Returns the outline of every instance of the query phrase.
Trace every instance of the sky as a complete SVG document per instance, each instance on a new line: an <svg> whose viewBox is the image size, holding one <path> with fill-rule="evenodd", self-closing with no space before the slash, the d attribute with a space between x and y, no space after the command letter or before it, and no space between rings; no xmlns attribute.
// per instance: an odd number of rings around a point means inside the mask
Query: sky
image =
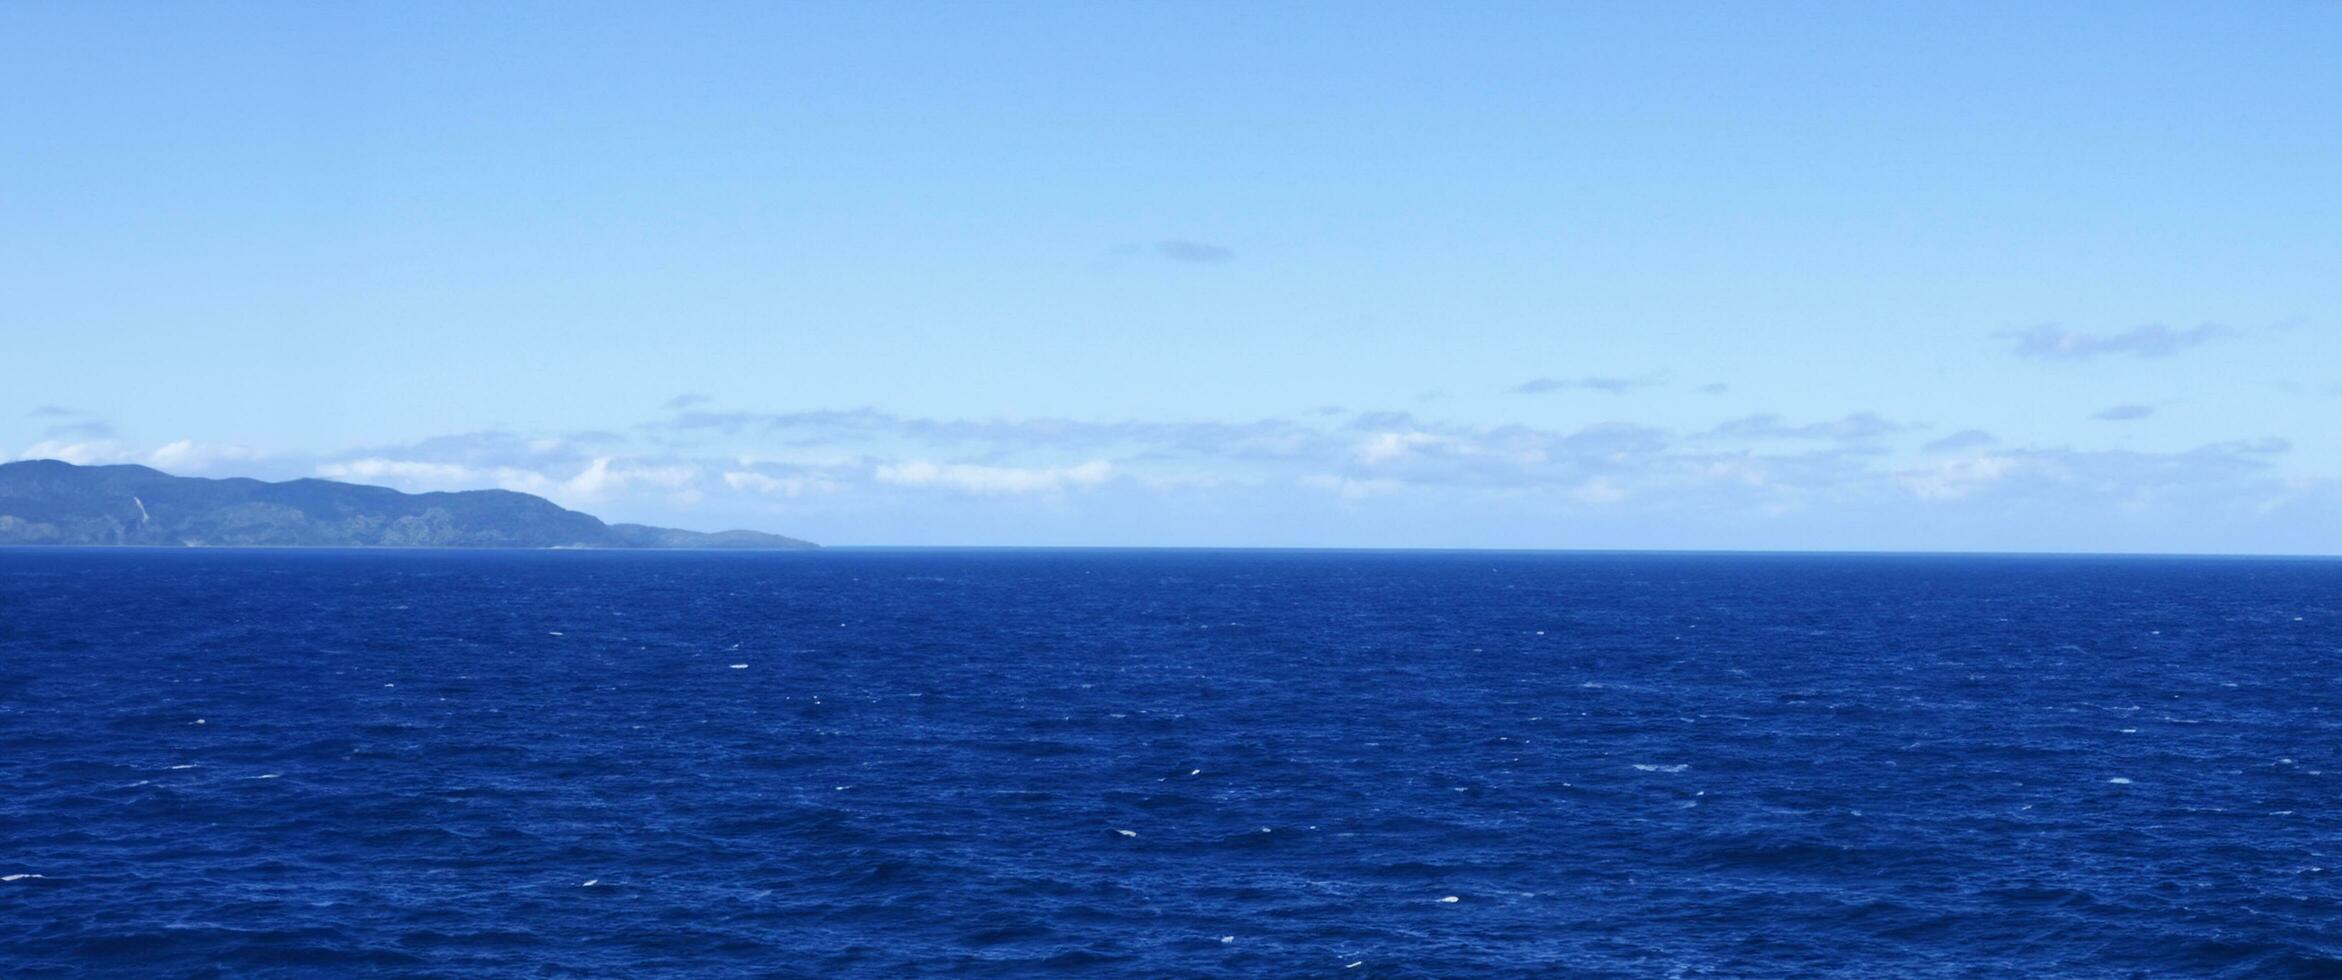
<svg viewBox="0 0 2342 980"><path fill-rule="evenodd" d="M2246 3L1342 3L6 4L0 14L0 383L0 457L141 463L184 475L337 478L419 491L505 486L615 520L774 531L832 544L1245 546L2342 553L2342 2Z"/></svg>

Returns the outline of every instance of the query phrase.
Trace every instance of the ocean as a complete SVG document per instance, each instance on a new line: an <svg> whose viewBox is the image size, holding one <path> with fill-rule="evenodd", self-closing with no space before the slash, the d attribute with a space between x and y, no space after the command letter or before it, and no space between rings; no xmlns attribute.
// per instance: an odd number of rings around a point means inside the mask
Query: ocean
<svg viewBox="0 0 2342 980"><path fill-rule="evenodd" d="M806 977L977 975L1452 977L2334 976L2342 973L2342 561L2280 559L1044 550L834 550L808 553L0 550L0 973L19 977L432 975Z"/></svg>

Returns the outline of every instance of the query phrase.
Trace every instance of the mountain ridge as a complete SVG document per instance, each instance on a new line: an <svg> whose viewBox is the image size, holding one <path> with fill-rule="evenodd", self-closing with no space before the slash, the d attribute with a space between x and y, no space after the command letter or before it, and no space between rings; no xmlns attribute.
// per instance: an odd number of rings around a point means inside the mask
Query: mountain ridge
<svg viewBox="0 0 2342 980"><path fill-rule="evenodd" d="M503 489L409 493L385 487L308 478L274 482L245 478L182 477L134 464L87 466L46 459L0 463L0 545L207 547L404 547L789 550L818 547L811 542L757 531L700 532L635 524L612 524L533 495Z"/></svg>

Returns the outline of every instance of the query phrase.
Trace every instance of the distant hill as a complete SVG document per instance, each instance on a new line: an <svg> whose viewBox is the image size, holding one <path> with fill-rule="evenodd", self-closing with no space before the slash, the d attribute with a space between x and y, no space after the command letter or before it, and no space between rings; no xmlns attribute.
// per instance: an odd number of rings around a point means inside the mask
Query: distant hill
<svg viewBox="0 0 2342 980"><path fill-rule="evenodd" d="M533 495L501 490L409 494L387 488L309 479L272 483L257 480L178 477L137 465L78 466L53 459L0 464L0 545L149 546L643 548L802 549L816 545L789 537L742 530L706 533L628 524L611 525Z"/></svg>

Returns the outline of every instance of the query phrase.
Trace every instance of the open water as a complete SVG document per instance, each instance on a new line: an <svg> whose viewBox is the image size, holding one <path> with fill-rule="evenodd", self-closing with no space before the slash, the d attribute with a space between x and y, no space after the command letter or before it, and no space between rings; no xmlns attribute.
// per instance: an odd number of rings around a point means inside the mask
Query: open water
<svg viewBox="0 0 2342 980"><path fill-rule="evenodd" d="M1140 976L2331 976L2342 972L2342 563L2316 560L1599 554L1102 551L837 551L773 554L0 550L0 972L13 976L170 975L864 976L1069 973Z"/></svg>

